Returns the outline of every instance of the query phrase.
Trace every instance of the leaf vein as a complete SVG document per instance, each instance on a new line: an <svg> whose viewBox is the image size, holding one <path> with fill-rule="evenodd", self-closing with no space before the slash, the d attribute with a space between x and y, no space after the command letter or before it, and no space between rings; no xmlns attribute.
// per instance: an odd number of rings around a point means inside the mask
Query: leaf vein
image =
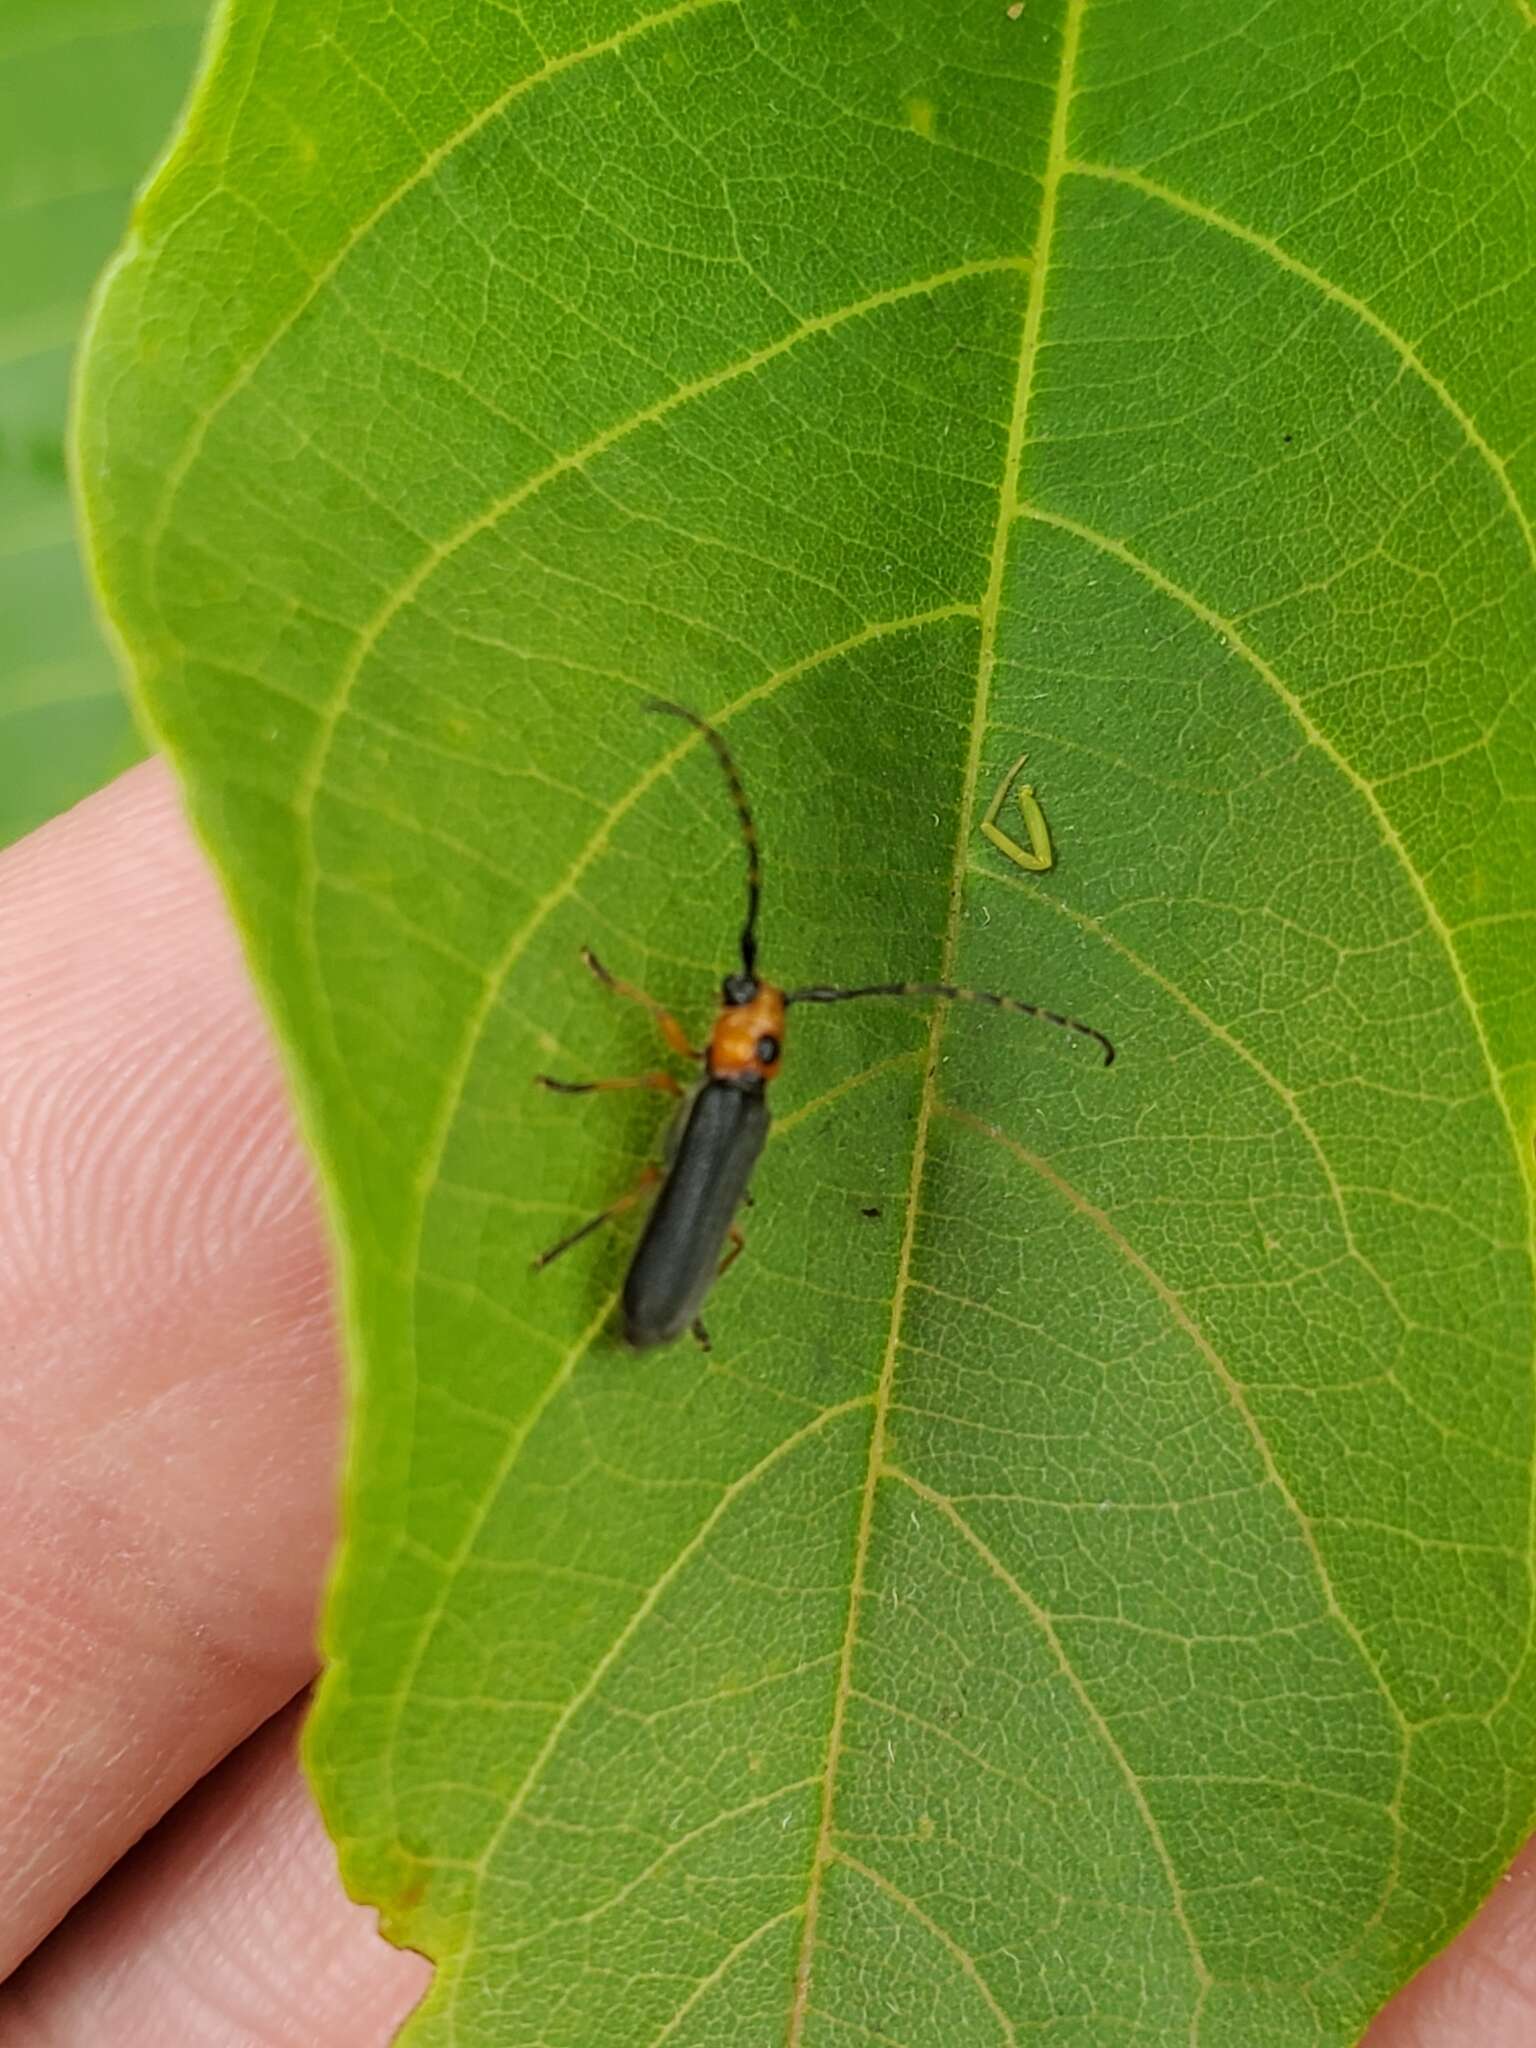
<svg viewBox="0 0 1536 2048"><path fill-rule="evenodd" d="M909 1895L883 1875L844 1850L838 1850L835 1859L878 1889L942 1945L973 1984L998 2025L1002 2037L1012 2048L1018 2039L1013 2021L987 1982L975 1960L957 1939L935 1920Z"/></svg>
<svg viewBox="0 0 1536 2048"><path fill-rule="evenodd" d="M558 76L596 58L617 53L630 42L687 17L737 0L678 0L676 4L635 20L606 38L547 60L539 69L512 83L439 144L357 224L260 346L200 414L176 459L168 466L158 506L148 526L145 545L148 556L157 555L178 496L201 451L211 427L233 397L248 385L276 346L312 306L354 252L412 191L433 177L441 165L522 96Z"/></svg>
<svg viewBox="0 0 1536 2048"><path fill-rule="evenodd" d="M947 1519L992 1575L1013 1595L1043 1637L1063 1678L1071 1689L1131 1796L1168 1886L1173 1913L1188 1948L1192 1970L1203 1997L1214 1980L1190 1920L1180 1877L1141 1781L1065 1650L1051 1618L947 1497L902 1469L887 1465L886 1476L903 1485ZM1198 2039L1199 2003L1191 2015L1191 2041Z"/></svg>
<svg viewBox="0 0 1536 2048"><path fill-rule="evenodd" d="M1067 158L1067 127L1085 0L1067 0L1038 217L1020 338L1011 413L986 584L981 598L977 673L939 979L951 980L960 937L963 895L1010 540L1018 509L1018 482L1039 347L1059 184ZM837 1782L878 1482L886 1448L886 1427L913 1264L916 1231L946 1007L938 1003L930 1020L926 1063L918 1105L904 1221L886 1345L877 1383L839 1668L828 1735L821 1820L812 1857L800 1947L786 2033L786 2048L801 2048L808 2011L823 1879L833 1852Z"/></svg>
<svg viewBox="0 0 1536 2048"><path fill-rule="evenodd" d="M1071 173L1130 188L1251 247L1353 315L1389 347L1404 365L1440 403L1492 474L1521 535L1528 557L1536 567L1536 532L1509 475L1506 460L1494 450L1472 417L1419 355L1413 346L1367 303L1296 256L1271 237L1141 173L1112 165L1075 161L1066 167Z"/></svg>

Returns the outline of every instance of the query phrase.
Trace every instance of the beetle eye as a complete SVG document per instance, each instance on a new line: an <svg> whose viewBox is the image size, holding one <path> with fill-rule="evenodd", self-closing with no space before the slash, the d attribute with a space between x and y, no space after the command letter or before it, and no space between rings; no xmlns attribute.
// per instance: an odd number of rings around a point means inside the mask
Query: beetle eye
<svg viewBox="0 0 1536 2048"><path fill-rule="evenodd" d="M773 1065L777 1060L781 1050L779 1040L774 1036L765 1034L756 1041L755 1056L757 1063L765 1067Z"/></svg>

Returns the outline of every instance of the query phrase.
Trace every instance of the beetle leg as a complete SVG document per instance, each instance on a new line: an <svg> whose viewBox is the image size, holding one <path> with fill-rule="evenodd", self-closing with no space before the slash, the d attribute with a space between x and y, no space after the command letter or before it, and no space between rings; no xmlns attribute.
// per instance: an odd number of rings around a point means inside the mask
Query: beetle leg
<svg viewBox="0 0 1536 2048"><path fill-rule="evenodd" d="M600 1079L592 1081L572 1082L541 1074L533 1076L535 1084L561 1094L581 1094L639 1088L645 1088L680 1096L685 1093L683 1086L675 1077L665 1072L655 1072L639 1076Z"/></svg>
<svg viewBox="0 0 1536 2048"><path fill-rule="evenodd" d="M700 1349L707 1353L712 1351L712 1342L706 1329L701 1319L696 1319L691 1326L690 1333L694 1338Z"/></svg>
<svg viewBox="0 0 1536 2048"><path fill-rule="evenodd" d="M604 1224L616 1218L637 1203L661 1178L659 1168L652 1165L646 1167L636 1184L624 1195L531 1261L535 1270L541 1270Z"/></svg>
<svg viewBox="0 0 1536 2048"><path fill-rule="evenodd" d="M668 1045L683 1058L699 1062L704 1056L701 1050L692 1046L684 1029L671 1014L646 992L614 976L599 960L590 948L584 947L580 953L584 963L597 979L612 992L638 1003L650 1012Z"/></svg>
<svg viewBox="0 0 1536 2048"><path fill-rule="evenodd" d="M731 1247L722 1260L717 1270L716 1279L721 1278L740 1256L746 1247L746 1241L740 1229L733 1225L729 1233Z"/></svg>

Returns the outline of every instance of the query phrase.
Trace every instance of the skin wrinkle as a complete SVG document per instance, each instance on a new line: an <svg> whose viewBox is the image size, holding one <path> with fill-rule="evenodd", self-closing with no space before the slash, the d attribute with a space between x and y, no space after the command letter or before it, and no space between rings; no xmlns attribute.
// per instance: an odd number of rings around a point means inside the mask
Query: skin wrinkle
<svg viewBox="0 0 1536 2048"><path fill-rule="evenodd" d="M290 2048L380 2048L423 1988L430 1969L421 1958L381 1943L370 1912L347 1901L334 1881L334 1854L292 1754L299 1714L297 1705L280 1714L185 1800L0 1990L0 2038L14 2048Z"/></svg>
<svg viewBox="0 0 1536 2048"><path fill-rule="evenodd" d="M214 2047L195 2026L251 1997L263 2020L262 2048L313 2048L318 2024L328 2048L378 2048L427 1977L426 1966L379 1945L365 1913L346 1906L335 1884L333 1856L290 1763L278 1774L261 1765L264 1734L153 1837L0 1993L0 2036L17 2048L57 2048L110 2038L112 2048ZM16 1101L15 1073L62 1038L90 1063L92 1011L136 1000L140 973L152 1008L195 990L199 1003L228 999L218 984L234 954L217 894L202 876L178 909L179 868L199 864L173 814L162 772L148 767L0 861L0 964L24 984L20 1001L0 982L0 1118ZM1468 1934L1422 1974L1367 2037L1372 2048L1526 2048L1536 1905L1536 1856L1528 1850ZM67 1802L78 1828L48 1830L51 1856L111 1859L119 1777L142 1774L143 1740L180 1739L190 1696L180 1670L173 1690L145 1698L135 1726L97 1746L90 1785ZM329 1399L330 1363L318 1355L299 1376L282 1427L291 1461ZM49 1749L35 1776L45 1796L76 1767L82 1740L57 1738L69 1699L54 1700ZM13 907L25 895L35 904L36 946L19 978ZM686 2002L690 2013L752 1944L799 1915L795 1907L736 1948ZM292 1499L328 1494L328 1458L305 1455ZM79 835L73 885L94 913L82 927L62 871L62 843ZM221 1041L220 1064L268 1057L259 1030L245 1046L236 1032ZM250 1397L269 1406L277 1389L267 1353L249 1377ZM51 1014L39 997L61 976L83 999ZM301 1214L279 1178L266 1192L273 1217ZM179 1571L209 1537L196 1528L163 1569ZM90 1164L88 1143L67 1152L70 1182ZM292 1552L283 1567L309 1587L313 1568ZM191 1633L206 1639L212 1615L192 1602ZM28 1144L52 1159L46 1125ZM269 1335L284 1318L256 1309ZM223 1398L246 1399L239 1375ZM66 1442L76 1417L69 1411L58 1425ZM59 1447L39 1437L39 1462ZM72 1117L88 1096L64 1097ZM282 1883L253 1897L251 1884ZM78 1303L83 1325L95 1312Z"/></svg>
<svg viewBox="0 0 1536 2048"><path fill-rule="evenodd" d="M0 1391L0 1487L7 1499L7 1606L0 1614L0 1847L8 1872L5 1953L14 1961L182 1789L304 1681L312 1667L313 1591L330 1533L327 1472L335 1430L328 1278L307 1167L299 1156L265 1030L211 882L178 817L163 768L148 766L0 858L0 1320L8 1333ZM174 1739L158 1724L165 1703L176 1702Z"/></svg>

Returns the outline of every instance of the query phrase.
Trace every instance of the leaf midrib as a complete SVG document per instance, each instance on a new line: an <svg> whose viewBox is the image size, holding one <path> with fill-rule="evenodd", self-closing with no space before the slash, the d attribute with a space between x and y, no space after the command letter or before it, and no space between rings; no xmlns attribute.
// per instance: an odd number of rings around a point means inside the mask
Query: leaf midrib
<svg viewBox="0 0 1536 2048"><path fill-rule="evenodd" d="M952 980L958 950L970 839L985 738L1004 582L1018 514L1018 483L1033 391L1060 183L1066 167L1069 115L1085 0L1067 0L1033 253L1031 257L1008 436L986 586L980 608L976 682L966 765L960 799L939 979ZM786 2048L800 2048L809 2009L819 1913L826 1871L833 1859L837 1784L877 1491L886 1467L887 1424L912 1269L915 1235L948 1006L935 1004L921 1089L888 1337L875 1394L847 1606L823 1776L822 1808L808 1882L800 1947L786 2036Z"/></svg>

